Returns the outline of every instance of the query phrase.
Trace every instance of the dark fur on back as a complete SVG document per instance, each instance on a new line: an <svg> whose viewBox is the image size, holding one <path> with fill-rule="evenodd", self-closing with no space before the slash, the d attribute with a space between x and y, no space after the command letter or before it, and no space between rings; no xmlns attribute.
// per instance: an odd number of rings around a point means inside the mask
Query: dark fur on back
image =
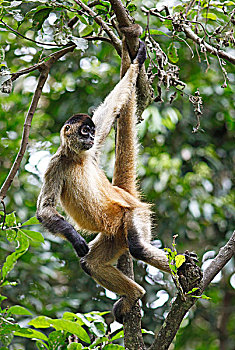
<svg viewBox="0 0 235 350"><path fill-rule="evenodd" d="M84 122L90 126L93 127L95 126L91 118L88 114L78 113L80 114L76 114L69 118L65 123L65 124L69 124L70 125L75 124L81 121Z"/></svg>

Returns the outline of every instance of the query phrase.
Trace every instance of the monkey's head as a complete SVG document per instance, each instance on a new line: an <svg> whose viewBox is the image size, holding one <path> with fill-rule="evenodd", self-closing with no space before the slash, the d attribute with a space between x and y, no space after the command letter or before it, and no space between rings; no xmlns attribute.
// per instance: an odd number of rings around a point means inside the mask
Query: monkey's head
<svg viewBox="0 0 235 350"><path fill-rule="evenodd" d="M77 153L88 150L92 147L94 143L95 133L95 125L90 117L86 114L76 114L67 120L62 128L60 133L62 146L67 146L73 151Z"/></svg>

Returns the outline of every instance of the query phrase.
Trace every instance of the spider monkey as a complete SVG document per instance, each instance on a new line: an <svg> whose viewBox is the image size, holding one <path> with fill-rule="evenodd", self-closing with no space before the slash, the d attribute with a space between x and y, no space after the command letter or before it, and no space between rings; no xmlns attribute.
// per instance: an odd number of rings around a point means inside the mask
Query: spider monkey
<svg viewBox="0 0 235 350"><path fill-rule="evenodd" d="M141 41L136 57L124 76L100 106L95 111L92 119L86 114L76 114L67 120L61 130L61 145L51 160L45 174L44 181L37 203L37 217L44 227L54 234L59 234L72 244L77 254L81 258L80 262L82 269L101 285L121 296L114 306L114 315L117 321L122 322L125 315L145 293L144 289L134 281L130 279L114 266L119 257L129 249L132 256L163 270L169 272L168 260L164 252L151 245L151 214L150 207L147 203L141 202L139 193L136 185L136 167L137 143L135 112L136 112L136 82L140 69L146 58L145 45ZM101 148L114 122L118 118L116 157L112 185L99 166L99 159ZM55 210L59 198L63 208L68 215L81 230L99 234L88 245L82 236Z"/></svg>

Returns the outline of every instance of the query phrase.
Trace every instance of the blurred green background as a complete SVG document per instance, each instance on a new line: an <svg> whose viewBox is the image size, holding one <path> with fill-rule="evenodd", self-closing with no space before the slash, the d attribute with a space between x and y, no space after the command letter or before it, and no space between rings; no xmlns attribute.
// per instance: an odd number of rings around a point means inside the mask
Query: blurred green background
<svg viewBox="0 0 235 350"><path fill-rule="evenodd" d="M153 238L160 247L171 247L173 235L177 235L177 251L182 252L187 249L196 252L203 269L226 242L234 229L234 189L233 185L235 150L234 145L234 67L228 62L225 67L230 81L226 89L221 88L223 77L217 58L208 56L210 64L208 72L204 54L200 53L201 63L195 53L193 59L190 51L182 41L175 41L179 59L177 63L180 68L180 77L187 85L185 91L193 95L198 88L203 99L203 113L199 132L191 133L197 121L187 96L180 96L171 104L167 101L174 90L164 91L164 103L154 103L146 109L143 115L144 121L138 125L140 142L139 170L139 182L145 200L153 203L154 215ZM36 203L42 181L42 177L49 159L59 145L59 130L68 117L77 112L92 113L119 80L120 60L111 45L104 43L94 44L89 41L89 48L83 53L75 51L54 64L51 70L36 112L33 119L28 149L5 200L7 212L15 211L21 222L35 215ZM82 312L110 310L117 296L101 288L81 270L78 260L69 244L47 233L40 227L46 242L42 245L34 243L11 272L10 279L18 281L18 285L5 287L2 293L7 296L4 306L18 304L26 307L35 315L58 317L65 311ZM226 338L226 350L235 350L235 275L233 258L205 292L212 300L199 300L186 316L174 343L174 349L222 350L223 339ZM1 132L0 183L4 182L13 162L20 144L24 120L39 76L37 71L16 80L11 95L0 94L0 128ZM135 278L147 291L141 303L143 311L143 328L150 330L160 327L175 294L175 288L169 276L140 262L135 263ZM2 61L13 73L37 63L40 56L44 57L54 51L44 49L34 43L18 37L0 25L1 44L6 53ZM61 18L61 10L55 9L45 21L40 33L33 26L32 20L24 15L31 9L41 4L34 2L20 2L15 16L6 14L4 20L17 30L17 20L20 33L37 40L52 40L55 23ZM114 131L105 144L102 166L111 180L114 159ZM0 233L0 265L8 252L12 251L12 245ZM169 36L158 35L157 39L165 53L172 40ZM146 19L139 10L133 15L144 28ZM162 30L163 26L158 19L152 19L151 27ZM25 342L25 349L33 349L32 343ZM216 20L222 22L223 16L219 13ZM151 336L145 336L146 343L151 342ZM151 7L153 3L147 1L142 4ZM218 24L211 21L209 30ZM82 22L76 30L83 31ZM73 13L66 13L72 19ZM23 325L27 320L21 319Z"/></svg>

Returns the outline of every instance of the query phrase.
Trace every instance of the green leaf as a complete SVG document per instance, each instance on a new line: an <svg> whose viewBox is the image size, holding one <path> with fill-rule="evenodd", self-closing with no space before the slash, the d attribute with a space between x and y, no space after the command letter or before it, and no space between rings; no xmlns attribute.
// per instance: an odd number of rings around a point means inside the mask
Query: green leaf
<svg viewBox="0 0 235 350"><path fill-rule="evenodd" d="M9 312L15 315L32 315L32 313L23 307L18 305L15 305L11 307L8 309L8 313Z"/></svg>
<svg viewBox="0 0 235 350"><path fill-rule="evenodd" d="M67 346L67 350L81 350L82 348L82 344L78 343L73 343L75 342L71 343Z"/></svg>
<svg viewBox="0 0 235 350"><path fill-rule="evenodd" d="M44 243L44 238L41 233L34 231L30 230L26 230L24 229L19 231L23 232L28 238L32 239L32 240L37 242Z"/></svg>
<svg viewBox="0 0 235 350"><path fill-rule="evenodd" d="M90 339L87 333L79 324L68 320L60 319L55 319L54 321L53 319L51 325L57 330L67 331L68 332L74 334L78 336L78 338L87 343L90 343Z"/></svg>
<svg viewBox="0 0 235 350"><path fill-rule="evenodd" d="M142 334L146 334L155 335L155 333L154 332L143 329L141 329Z"/></svg>
<svg viewBox="0 0 235 350"><path fill-rule="evenodd" d="M137 10L137 6L135 4L131 3L127 6L127 8L129 12L133 12Z"/></svg>
<svg viewBox="0 0 235 350"><path fill-rule="evenodd" d="M2 268L2 279L4 280L9 272L11 271L19 258L28 250L29 244L27 237L23 236L19 231L17 235L18 246L14 252L7 257L5 262Z"/></svg>
<svg viewBox="0 0 235 350"><path fill-rule="evenodd" d="M88 25L89 23L85 16L78 16L78 17L83 24Z"/></svg>
<svg viewBox="0 0 235 350"><path fill-rule="evenodd" d="M0 303L5 300L7 299L7 297L0 295Z"/></svg>
<svg viewBox="0 0 235 350"><path fill-rule="evenodd" d="M203 295L200 296L202 299L211 300L211 298L205 295Z"/></svg>
<svg viewBox="0 0 235 350"><path fill-rule="evenodd" d="M79 32L80 36L82 37L87 36L93 32L93 26L89 25L87 25L83 30Z"/></svg>
<svg viewBox="0 0 235 350"><path fill-rule="evenodd" d="M45 5L41 5L36 8L34 8L27 12L25 19L31 18L33 19L33 23L32 28L36 30L40 30L41 29L44 22L48 17L50 13L53 9L53 7L49 7Z"/></svg>
<svg viewBox="0 0 235 350"><path fill-rule="evenodd" d="M24 337L29 338L34 338L43 340L48 341L48 339L46 335L45 335L41 332L37 331L33 329L22 329L19 331L15 331L14 334L16 336Z"/></svg>
<svg viewBox="0 0 235 350"><path fill-rule="evenodd" d="M101 0L100 3L103 3L101 4L108 8L112 7L111 6L109 1L107 1Z"/></svg>
<svg viewBox="0 0 235 350"><path fill-rule="evenodd" d="M35 318L29 322L28 321L28 325L33 326L36 328L47 328L51 327L51 326L53 319L50 318L45 316L39 316Z"/></svg>
<svg viewBox="0 0 235 350"><path fill-rule="evenodd" d="M112 341L123 338L124 336L124 331L122 330L120 331L111 338L111 342Z"/></svg>
<svg viewBox="0 0 235 350"><path fill-rule="evenodd" d="M177 52L177 50L174 44L175 43L171 43L168 48L167 52L168 58L172 61L170 62L174 63L178 62L179 58Z"/></svg>
<svg viewBox="0 0 235 350"><path fill-rule="evenodd" d="M15 212L13 212L11 213L6 215L5 224L9 227L15 226L16 224L16 217Z"/></svg>
<svg viewBox="0 0 235 350"><path fill-rule="evenodd" d="M75 322L74 321L80 325L86 325L89 329L91 325L91 324L86 318L83 314L77 313L77 314L70 312L66 312L64 313L62 318L68 320Z"/></svg>
<svg viewBox="0 0 235 350"><path fill-rule="evenodd" d="M106 337L102 337L100 338L99 338L89 346L89 349L97 349L97 345L104 343L106 343L110 342L110 339Z"/></svg>
<svg viewBox="0 0 235 350"><path fill-rule="evenodd" d="M57 331L60 330L68 332L76 335L83 341L87 343L90 343L90 339L86 331L77 323L64 319L52 319L48 317L42 316L40 316L30 321L28 324L35 327L36 328L45 328L54 327Z"/></svg>
<svg viewBox="0 0 235 350"><path fill-rule="evenodd" d="M0 50L0 62L4 61L5 59L5 51L3 47L1 47ZM2 211L1 214L2 216Z"/></svg>
<svg viewBox="0 0 235 350"><path fill-rule="evenodd" d="M175 259L175 263L177 270L185 261L185 257L184 255L180 255L180 254L176 256Z"/></svg>
<svg viewBox="0 0 235 350"><path fill-rule="evenodd" d="M153 29L150 29L150 34L153 35L164 35L168 37L171 37L169 35L162 31Z"/></svg>
<svg viewBox="0 0 235 350"><path fill-rule="evenodd" d="M38 340L36 341L36 345L38 349L39 350L44 350L46 349L44 348L49 349L48 345L44 342L40 340Z"/></svg>
<svg viewBox="0 0 235 350"><path fill-rule="evenodd" d="M7 286L15 286L19 283L15 282L10 282L6 280L1 284L0 283L0 287Z"/></svg>
<svg viewBox="0 0 235 350"><path fill-rule="evenodd" d="M94 334L95 334L96 337L101 337L105 335L107 329L107 325L101 322L94 322L90 324L90 326L89 330Z"/></svg>
<svg viewBox="0 0 235 350"><path fill-rule="evenodd" d="M173 273L177 273L177 269L175 265L169 264L169 266L171 270Z"/></svg>
<svg viewBox="0 0 235 350"><path fill-rule="evenodd" d="M194 288L190 291L185 294L190 294L198 290L200 288L196 287L198 288Z"/></svg>
<svg viewBox="0 0 235 350"><path fill-rule="evenodd" d="M17 236L17 232L16 231L12 229L9 229L5 231L6 233L6 237L9 242L11 242L15 241Z"/></svg>
<svg viewBox="0 0 235 350"><path fill-rule="evenodd" d="M22 224L22 226L31 225L35 225L40 224L39 220L34 216L35 217L32 217L28 220Z"/></svg>
<svg viewBox="0 0 235 350"><path fill-rule="evenodd" d="M103 349L106 350L121 350L121 349L125 350L125 348L123 346L111 344L106 345Z"/></svg>
<svg viewBox="0 0 235 350"><path fill-rule="evenodd" d="M213 20L217 20L217 16L213 13L209 13L206 12L202 13L202 17Z"/></svg>

